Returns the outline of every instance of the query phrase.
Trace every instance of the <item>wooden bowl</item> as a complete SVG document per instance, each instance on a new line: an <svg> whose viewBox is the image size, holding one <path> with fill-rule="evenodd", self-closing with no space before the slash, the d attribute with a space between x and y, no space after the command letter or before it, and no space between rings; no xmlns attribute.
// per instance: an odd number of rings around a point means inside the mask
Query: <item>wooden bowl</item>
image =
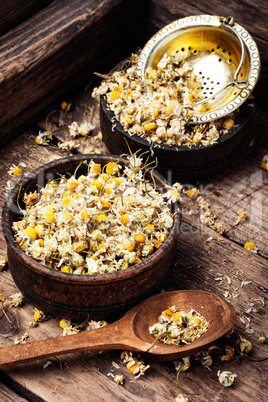
<svg viewBox="0 0 268 402"><path fill-rule="evenodd" d="M170 146L162 144L156 144L153 146L146 140L136 135L130 135L114 117L114 113L108 109L105 95L100 98L100 123L104 142L110 153L120 155L125 153L129 153L129 147L133 153L139 150L145 152L149 152L153 151L153 159L157 158L158 162L157 170L171 182L177 181L182 182L188 181L192 183L201 178L207 177L235 164L240 161L249 147L250 141L252 136L250 130L250 119L252 108L246 105L241 111L234 127L229 130L229 132L219 138L217 143L207 146L200 144L189 146ZM116 66L109 74L109 75L123 67L125 60Z"/></svg>
<svg viewBox="0 0 268 402"><path fill-rule="evenodd" d="M95 275L77 275L60 272L42 265L22 251L15 241L12 229L12 223L22 217L17 203L23 205L22 200L24 193L32 192L45 185L47 181L61 174L73 173L81 161L92 159L103 166L112 161L119 163L118 157L106 155L88 155L71 156L48 163L21 179L10 193L3 210L3 226L7 247L8 264L14 281L26 298L45 313L78 321L86 319L115 319L121 316L127 310L142 300L159 291L168 277L172 268L176 253L177 239L181 217L178 205L174 204L174 224L163 246L145 260L124 270L112 273ZM161 188L165 187L165 179L155 171L153 177L156 184ZM87 165L81 164L77 172L78 175L87 174ZM122 158L119 162L122 166Z"/></svg>

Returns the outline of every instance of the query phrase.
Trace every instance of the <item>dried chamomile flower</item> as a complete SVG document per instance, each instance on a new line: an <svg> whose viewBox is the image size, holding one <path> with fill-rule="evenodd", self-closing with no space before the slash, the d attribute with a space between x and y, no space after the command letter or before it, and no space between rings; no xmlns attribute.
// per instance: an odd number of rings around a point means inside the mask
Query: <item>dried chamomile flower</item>
<svg viewBox="0 0 268 402"><path fill-rule="evenodd" d="M179 372L183 371L187 371L190 367L190 357L185 357L178 361L174 361L175 369L175 370Z"/></svg>
<svg viewBox="0 0 268 402"><path fill-rule="evenodd" d="M6 266L8 261L7 260L5 256L4 258L4 256L0 254L0 272L3 271L3 270Z"/></svg>
<svg viewBox="0 0 268 402"><path fill-rule="evenodd" d="M2 304L5 300L5 298L3 294L1 292L0 295L0 301Z"/></svg>
<svg viewBox="0 0 268 402"><path fill-rule="evenodd" d="M14 307L15 307L19 306L22 302L23 298L23 296L21 292L17 293L16 293L10 296L11 300L11 304L10 305Z"/></svg>
<svg viewBox="0 0 268 402"><path fill-rule="evenodd" d="M26 342L26 340L28 337L29 336L28 333L25 333L24 335L18 338L18 337L15 338L14 343L17 344L25 344Z"/></svg>
<svg viewBox="0 0 268 402"><path fill-rule="evenodd" d="M225 348L225 354L220 357L220 360L223 361L229 361L233 358L235 350L235 348L231 346L227 345Z"/></svg>
<svg viewBox="0 0 268 402"><path fill-rule="evenodd" d="M264 156L261 163L261 168L264 170L268 171L268 154L264 155Z"/></svg>
<svg viewBox="0 0 268 402"><path fill-rule="evenodd" d="M77 122L73 122L69 127L69 132L71 136L75 138L76 137L80 135L84 136L85 137L96 127L89 122L85 122L80 125L79 126Z"/></svg>
<svg viewBox="0 0 268 402"><path fill-rule="evenodd" d="M99 321L96 321L92 320L88 322L87 321L86 331L90 331L96 329L101 328L108 325L108 322L103 320Z"/></svg>
<svg viewBox="0 0 268 402"><path fill-rule="evenodd" d="M134 375L136 379L145 374L145 372L149 367L150 369L150 365L145 365L145 364L142 360L138 360L138 358L133 356L132 352L123 351L121 354L120 358L123 360L123 363L127 363L126 364L128 371Z"/></svg>
<svg viewBox="0 0 268 402"><path fill-rule="evenodd" d="M267 341L266 337L263 335L262 334L259 338L259 340L261 344L265 344Z"/></svg>
<svg viewBox="0 0 268 402"><path fill-rule="evenodd" d="M214 230L221 235L224 233L224 223L222 222L214 222L213 226L212 224L212 229Z"/></svg>
<svg viewBox="0 0 268 402"><path fill-rule="evenodd" d="M114 381L118 384L123 384L124 380L124 379L123 375L115 375L114 377Z"/></svg>
<svg viewBox="0 0 268 402"><path fill-rule="evenodd" d="M52 139L53 133L50 131L47 130L43 132L41 131L39 131L38 135L35 139L36 144L41 145L48 145L51 139Z"/></svg>
<svg viewBox="0 0 268 402"><path fill-rule="evenodd" d="M23 200L25 203L27 207L31 207L35 205L38 201L39 200L39 196L37 192L35 191L34 193L30 192L29 194L24 194L24 196Z"/></svg>
<svg viewBox="0 0 268 402"><path fill-rule="evenodd" d="M24 162L20 162L18 165L12 164L12 166L8 169L8 173L10 176L14 176L19 177L21 176L23 172L21 168L22 167L26 167L26 164Z"/></svg>
<svg viewBox="0 0 268 402"><path fill-rule="evenodd" d="M71 326L63 328L63 336L65 336L75 334L80 332L77 326Z"/></svg>
<svg viewBox="0 0 268 402"><path fill-rule="evenodd" d="M258 252L258 248L254 245L255 244L251 242L247 242L244 244L244 248L251 251L251 252L256 253Z"/></svg>
<svg viewBox="0 0 268 402"><path fill-rule="evenodd" d="M77 146L78 148L79 144L76 144L75 141L68 141L61 143L59 141L58 145L58 148L71 151L72 150L74 150Z"/></svg>
<svg viewBox="0 0 268 402"><path fill-rule="evenodd" d="M232 373L228 371L222 371L221 373L220 369L217 373L218 377L219 377L219 381L223 386L227 387L231 386L234 382L234 381L237 376L237 375Z"/></svg>
<svg viewBox="0 0 268 402"><path fill-rule="evenodd" d="M183 191L187 196L191 198L195 198L199 196L200 195L200 191L197 188L193 187L192 188L186 189L183 190Z"/></svg>
<svg viewBox="0 0 268 402"><path fill-rule="evenodd" d="M32 328L34 328L38 326L38 322L35 318L33 319L29 322L27 324Z"/></svg>
<svg viewBox="0 0 268 402"><path fill-rule="evenodd" d="M247 216L244 210L242 210L238 215L236 221L235 220L235 225L237 225L241 222L245 221L247 217Z"/></svg>
<svg viewBox="0 0 268 402"><path fill-rule="evenodd" d="M196 361L200 361L203 366L209 369L213 362L212 358L209 352L209 350L207 351L203 351L195 355L195 359Z"/></svg>
<svg viewBox="0 0 268 402"><path fill-rule="evenodd" d="M60 327L63 329L71 326L71 320L67 319L62 319L60 322Z"/></svg>
<svg viewBox="0 0 268 402"><path fill-rule="evenodd" d="M237 351L241 354L247 354L251 352L252 350L252 346L251 342L243 338L239 335L239 339L237 339L235 346Z"/></svg>
<svg viewBox="0 0 268 402"><path fill-rule="evenodd" d="M64 101L61 103L61 109L64 111L69 112L71 110L72 104L68 102Z"/></svg>
<svg viewBox="0 0 268 402"><path fill-rule="evenodd" d="M44 321L46 317L45 316L45 315L41 310L35 309L34 315L34 319L39 322Z"/></svg>
<svg viewBox="0 0 268 402"><path fill-rule="evenodd" d="M173 402L188 402L188 398L185 398L182 394L178 394L176 398L175 398Z"/></svg>

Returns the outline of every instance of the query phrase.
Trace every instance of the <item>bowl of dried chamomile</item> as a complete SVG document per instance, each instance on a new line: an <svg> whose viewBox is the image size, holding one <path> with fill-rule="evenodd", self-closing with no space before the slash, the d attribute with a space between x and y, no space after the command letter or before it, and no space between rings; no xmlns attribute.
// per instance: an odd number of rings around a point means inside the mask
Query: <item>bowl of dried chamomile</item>
<svg viewBox="0 0 268 402"><path fill-rule="evenodd" d="M255 42L244 28L234 22L233 18L203 15L184 18L176 21L163 28L150 39L139 54L135 54L115 67L93 91L93 97L100 96L100 111L101 127L105 144L110 152L120 154L131 149L133 153L138 150L149 151L158 162L158 170L167 177L182 180L195 180L219 171L237 160L249 146L251 140L250 123L251 107L248 100L258 80L260 69L259 53Z"/></svg>
<svg viewBox="0 0 268 402"><path fill-rule="evenodd" d="M171 270L175 259L177 239L181 217L179 202L179 195L181 188L180 184L169 185L163 177L155 171L153 165L136 154L120 157L93 154L66 157L44 165L22 178L18 184L11 190L3 210L3 226L7 247L9 269L16 284L26 298L45 313L78 321L89 318L96 319L109 319L118 317L135 304L161 289Z"/></svg>

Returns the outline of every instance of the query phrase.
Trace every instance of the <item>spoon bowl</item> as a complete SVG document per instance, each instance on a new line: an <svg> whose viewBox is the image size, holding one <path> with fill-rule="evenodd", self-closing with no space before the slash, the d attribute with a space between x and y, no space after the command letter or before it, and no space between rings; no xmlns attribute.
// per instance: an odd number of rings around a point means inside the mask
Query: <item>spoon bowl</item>
<svg viewBox="0 0 268 402"><path fill-rule="evenodd" d="M21 345L17 345L1 348L0 361L0 369L43 358L75 352L83 352L93 350L112 350L116 349L127 350L143 353L152 358L164 361L173 360L191 355L207 348L230 331L236 323L236 313L233 307L221 297L215 294L203 291L191 290L174 291L157 294L142 302L130 310L119 320L105 327L91 331L83 332L73 335L38 341ZM162 311L173 305L177 306L178 310L187 312L192 308L206 318L210 325L207 331L190 344L172 345L167 345L158 341L154 343L155 339L149 332L149 327L158 321Z"/></svg>

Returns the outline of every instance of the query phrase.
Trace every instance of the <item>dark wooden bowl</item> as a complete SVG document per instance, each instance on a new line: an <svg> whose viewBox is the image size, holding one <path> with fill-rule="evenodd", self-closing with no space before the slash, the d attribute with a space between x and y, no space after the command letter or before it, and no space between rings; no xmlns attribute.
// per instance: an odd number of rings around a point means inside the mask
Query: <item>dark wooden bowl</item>
<svg viewBox="0 0 268 402"><path fill-rule="evenodd" d="M42 265L22 251L15 241L12 229L12 222L20 220L21 214L17 203L23 205L23 195L44 186L48 180L58 177L58 174L64 174L73 173L81 161L92 159L103 166L112 161L119 163L118 157L106 155L89 155L70 156L51 162L37 169L22 179L10 193L3 210L3 226L7 247L8 262L10 271L17 286L30 302L47 314L67 318L78 321L86 319L115 319L119 317L127 310L140 301L159 291L168 277L172 268L176 253L177 238L181 219L179 205L174 204L174 223L169 235L161 248L160 248L147 259L122 271L112 273L96 275L75 275L56 271ZM153 177L157 186L164 188L166 181L160 174L154 172ZM77 171L78 175L87 174L87 166L82 164ZM119 162L122 166L122 158Z"/></svg>
<svg viewBox="0 0 268 402"><path fill-rule="evenodd" d="M192 145L190 149L188 146L172 146L157 144L153 146L146 140L136 135L130 135L114 117L114 113L108 109L105 95L100 98L100 120L104 143L111 153L120 155L125 153L129 153L129 146L133 153L138 150L150 152L153 149L153 158L158 160L158 171L171 182L177 181L182 182L188 181L192 183L201 178L207 177L235 164L240 161L245 153L248 149L251 139L250 124L250 119L252 108L249 106L244 106L234 127L227 133L219 138L217 143L207 146L200 144ZM123 67L125 60L115 67L108 75Z"/></svg>

